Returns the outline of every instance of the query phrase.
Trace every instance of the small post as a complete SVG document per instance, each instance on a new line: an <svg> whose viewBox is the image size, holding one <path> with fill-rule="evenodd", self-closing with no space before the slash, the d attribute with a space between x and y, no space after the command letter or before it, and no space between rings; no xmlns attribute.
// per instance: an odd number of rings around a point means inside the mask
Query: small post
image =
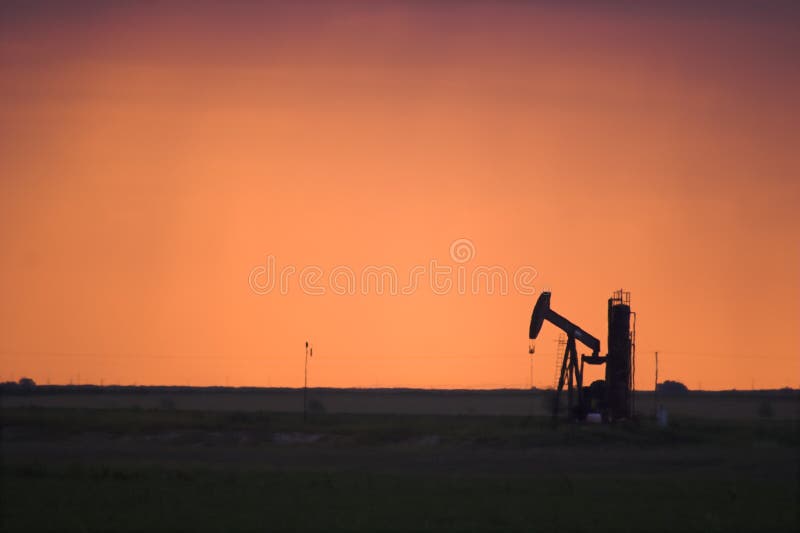
<svg viewBox="0 0 800 533"><path fill-rule="evenodd" d="M304 376L304 381L303 404L303 419L305 423L307 416L307 384L308 366L309 344L307 340L305 343L305 353Z"/></svg>
<svg viewBox="0 0 800 533"><path fill-rule="evenodd" d="M654 399L654 416L658 415L657 414L657 396L658 376L658 351L655 352L655 376Z"/></svg>

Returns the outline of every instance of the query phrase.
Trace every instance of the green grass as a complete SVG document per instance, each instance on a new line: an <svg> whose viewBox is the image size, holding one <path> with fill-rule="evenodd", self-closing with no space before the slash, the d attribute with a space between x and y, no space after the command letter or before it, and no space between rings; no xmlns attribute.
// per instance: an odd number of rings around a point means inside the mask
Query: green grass
<svg viewBox="0 0 800 533"><path fill-rule="evenodd" d="M713 421L675 417L670 428L661 430L648 421L610 426L561 424L555 429L548 418L467 416L315 415L304 421L298 413L239 413L128 409L109 409L5 408L0 414L3 429L0 516L2 531L498 531L796 531L798 526L798 428L795 421ZM274 433L315 433L324 437L312 444L274 444Z"/></svg>
<svg viewBox="0 0 800 533"><path fill-rule="evenodd" d="M368 445L390 443L427 435L438 435L444 443L472 443L480 445L521 447L607 444L612 443L642 446L670 446L678 444L712 444L737 445L754 441L772 441L782 445L800 446L800 434L797 421L788 420L732 421L712 421L693 418L673 418L669 429L658 428L649 419L613 425L575 425L561 422L555 429L549 417L450 415L377 415L331 414L311 415L306 421L297 413L180 411L153 409L90 409L19 407L0 410L0 424L38 431L49 438L58 438L85 432L101 432L113 435L142 435L170 431L226 432L246 432L258 440L269 440L276 432L299 432L344 437L348 443Z"/></svg>
<svg viewBox="0 0 800 533"><path fill-rule="evenodd" d="M791 530L796 524L796 489L790 482L690 479L585 479L579 478L505 479L450 476L391 475L356 472L226 472L198 469L80 467L27 467L12 468L3 474L3 525L6 530L154 531L311 530L395 531L422 530L653 531L750 531Z"/></svg>

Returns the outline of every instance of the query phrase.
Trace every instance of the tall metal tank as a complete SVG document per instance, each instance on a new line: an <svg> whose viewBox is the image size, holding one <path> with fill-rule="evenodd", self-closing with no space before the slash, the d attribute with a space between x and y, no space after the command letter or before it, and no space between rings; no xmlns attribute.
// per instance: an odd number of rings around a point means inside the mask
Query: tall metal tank
<svg viewBox="0 0 800 533"><path fill-rule="evenodd" d="M608 353L606 361L606 386L608 414L611 419L629 418L631 414L631 324L630 292L615 291L608 301Z"/></svg>

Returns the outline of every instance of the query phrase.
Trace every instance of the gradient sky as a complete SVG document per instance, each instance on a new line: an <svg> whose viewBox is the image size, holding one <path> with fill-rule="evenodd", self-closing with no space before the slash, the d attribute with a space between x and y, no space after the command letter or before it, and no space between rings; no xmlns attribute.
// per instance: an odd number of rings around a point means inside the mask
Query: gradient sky
<svg viewBox="0 0 800 533"><path fill-rule="evenodd" d="M538 273L534 287L553 291L552 307L605 342L606 300L614 289L629 289L638 315L636 388L653 389L653 351L660 351L660 377L707 389L800 386L800 242L799 9L786 2L578 2L364 2L301 3L7 3L0 5L0 292L0 378L51 382L287 386L302 385L304 340L315 343L309 383L316 386L525 387L532 383L526 331L536 294L433 294L426 282L412 295L308 295L291 283L287 294L254 294L247 281L251 271L272 254L279 267L316 265L327 272L335 266L393 265L403 277L415 264L453 264L448 248L455 239L470 239L477 255L464 265L533 266ZM556 329L546 324L533 359L533 384L553 385Z"/></svg>

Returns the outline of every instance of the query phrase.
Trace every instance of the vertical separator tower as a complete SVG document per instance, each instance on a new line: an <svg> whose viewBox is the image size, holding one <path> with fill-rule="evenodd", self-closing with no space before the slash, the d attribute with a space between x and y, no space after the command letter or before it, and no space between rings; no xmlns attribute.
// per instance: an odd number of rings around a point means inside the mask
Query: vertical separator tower
<svg viewBox="0 0 800 533"><path fill-rule="evenodd" d="M632 342L631 323L630 292L620 290L614 292L608 303L608 352L606 362L606 382L608 417L613 420L631 417L631 346Z"/></svg>

